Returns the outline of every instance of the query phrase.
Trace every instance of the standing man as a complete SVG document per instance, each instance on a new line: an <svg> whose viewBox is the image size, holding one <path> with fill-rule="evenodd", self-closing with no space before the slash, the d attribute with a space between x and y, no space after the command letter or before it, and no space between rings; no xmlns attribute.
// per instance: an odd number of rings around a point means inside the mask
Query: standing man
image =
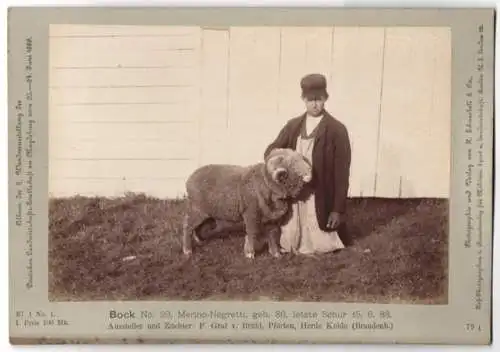
<svg viewBox="0 0 500 352"><path fill-rule="evenodd" d="M265 150L265 157L273 148L289 148L299 151L311 162L313 169L313 178L303 198L293 205L292 219L282 227L281 243L282 251L295 253L310 254L332 252L343 248L351 242L347 235L345 223L346 202L348 193L351 161L351 149L349 137L346 126L327 112L324 106L329 97L327 90L326 78L320 74L309 74L302 78L301 82L302 96L306 112L288 121L276 138Z"/></svg>

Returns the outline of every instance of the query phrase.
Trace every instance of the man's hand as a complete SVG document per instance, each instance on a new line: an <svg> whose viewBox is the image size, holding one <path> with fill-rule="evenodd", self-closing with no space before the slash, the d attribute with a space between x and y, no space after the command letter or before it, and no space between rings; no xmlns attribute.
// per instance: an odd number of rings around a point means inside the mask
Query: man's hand
<svg viewBox="0 0 500 352"><path fill-rule="evenodd" d="M339 225L340 225L341 221L341 214L336 212L331 212L328 219L327 226L329 229L336 230Z"/></svg>

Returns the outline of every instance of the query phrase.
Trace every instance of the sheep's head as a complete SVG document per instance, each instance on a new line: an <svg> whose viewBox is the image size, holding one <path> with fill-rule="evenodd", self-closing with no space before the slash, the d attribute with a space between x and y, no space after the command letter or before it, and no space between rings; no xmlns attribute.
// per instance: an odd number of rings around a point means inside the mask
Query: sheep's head
<svg viewBox="0 0 500 352"><path fill-rule="evenodd" d="M308 160L304 158L301 154L291 149L278 148L272 150L265 159L266 169L272 180L275 184L279 185L281 190L289 196L295 197L299 195L305 184L309 183L312 178L312 167Z"/></svg>

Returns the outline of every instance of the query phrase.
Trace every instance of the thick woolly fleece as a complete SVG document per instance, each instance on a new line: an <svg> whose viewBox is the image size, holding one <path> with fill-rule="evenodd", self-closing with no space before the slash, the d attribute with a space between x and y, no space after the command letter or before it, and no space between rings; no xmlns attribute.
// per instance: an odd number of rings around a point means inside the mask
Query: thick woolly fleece
<svg viewBox="0 0 500 352"><path fill-rule="evenodd" d="M289 212L289 199L298 196L306 183L311 179L312 171L310 163L301 155L292 149L276 149L266 157L265 162L249 166L225 165L207 165L198 169L188 178L186 185L188 206L184 221L183 236L183 249L185 254L190 255L192 251L192 239L199 240L196 236L196 229L206 221L210 219L223 222L244 223L246 232L245 247L245 253L249 258L254 256L256 238L262 233L262 225L277 221ZM277 256L275 245L270 243L270 251Z"/></svg>

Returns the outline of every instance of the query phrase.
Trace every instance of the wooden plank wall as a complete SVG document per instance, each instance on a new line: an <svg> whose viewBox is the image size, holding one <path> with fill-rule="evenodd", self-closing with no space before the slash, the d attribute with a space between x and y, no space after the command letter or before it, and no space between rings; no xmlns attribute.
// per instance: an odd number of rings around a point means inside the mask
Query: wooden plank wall
<svg viewBox="0 0 500 352"><path fill-rule="evenodd" d="M326 108L348 126L353 152L350 195L386 197L447 197L449 185L451 62L450 32L444 28L294 27L234 27L230 28L91 26L56 25L51 29L50 108L50 189L53 196L67 196L75 194L115 196L127 191L143 192L162 197L174 197L183 195L185 178L197 166L210 163L250 164L261 160L263 151L287 120L303 112L299 83L300 77L312 71L327 75L330 98Z"/></svg>
<svg viewBox="0 0 500 352"><path fill-rule="evenodd" d="M134 191L175 196L182 194L185 177L198 165L198 152L202 148L199 137L200 58L201 44L199 28L78 26L54 26L50 35L51 53L50 100L50 191L57 195L88 194L115 195L128 191Z"/></svg>

